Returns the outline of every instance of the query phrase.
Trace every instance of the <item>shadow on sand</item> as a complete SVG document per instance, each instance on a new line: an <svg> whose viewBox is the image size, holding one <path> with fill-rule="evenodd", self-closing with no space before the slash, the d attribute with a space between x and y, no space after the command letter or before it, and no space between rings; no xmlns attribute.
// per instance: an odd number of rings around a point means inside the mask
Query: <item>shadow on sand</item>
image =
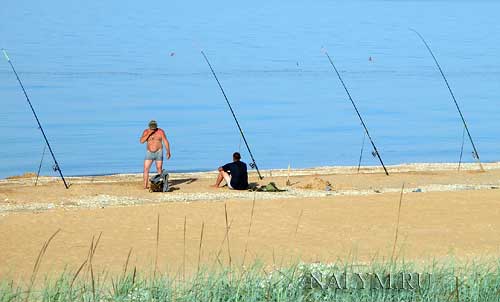
<svg viewBox="0 0 500 302"><path fill-rule="evenodd" d="M198 180L197 178L185 178L187 179L183 179L169 180L169 184L172 186L183 184L190 184Z"/></svg>

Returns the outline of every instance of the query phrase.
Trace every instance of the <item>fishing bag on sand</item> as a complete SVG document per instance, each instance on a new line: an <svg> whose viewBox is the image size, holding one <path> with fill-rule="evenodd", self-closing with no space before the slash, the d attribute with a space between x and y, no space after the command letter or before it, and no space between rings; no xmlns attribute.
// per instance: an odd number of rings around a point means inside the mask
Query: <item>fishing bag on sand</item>
<svg viewBox="0 0 500 302"><path fill-rule="evenodd" d="M256 187L252 189L249 190L251 191L268 192L283 192L287 190L285 190L279 189L274 182L270 182L269 184L260 186L261 187Z"/></svg>
<svg viewBox="0 0 500 302"><path fill-rule="evenodd" d="M150 192L167 192L169 191L169 187L168 180L169 175L166 170L162 170L162 174L157 174L155 175L150 178Z"/></svg>

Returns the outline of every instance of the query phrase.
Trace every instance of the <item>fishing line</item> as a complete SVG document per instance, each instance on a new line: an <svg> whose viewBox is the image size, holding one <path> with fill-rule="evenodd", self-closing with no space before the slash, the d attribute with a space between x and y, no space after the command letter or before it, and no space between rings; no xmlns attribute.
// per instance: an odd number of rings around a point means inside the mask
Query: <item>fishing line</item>
<svg viewBox="0 0 500 302"><path fill-rule="evenodd" d="M367 133L363 132L363 137L360 153L358 165L357 172L359 174L361 164L364 148L366 136L366 134Z"/></svg>
<svg viewBox="0 0 500 302"><path fill-rule="evenodd" d="M58 163L53 152L48 140L43 129L29 98L25 89L7 53L4 48L2 50L4 55L6 59L10 65L22 89L31 110L35 118L39 128L43 136L47 146L49 150L54 161L54 170L59 172L61 178L63 182L66 189L70 188L69 187L65 179Z"/></svg>
<svg viewBox="0 0 500 302"><path fill-rule="evenodd" d="M465 136L465 128L464 126L463 131L462 140L460 154L459 162L458 167L458 171L460 171L462 160L463 152L464 148Z"/></svg>
<svg viewBox="0 0 500 302"><path fill-rule="evenodd" d="M367 136L369 139L373 148L372 155L377 156L384 170L386 175L390 175L389 174L377 149L370 135L366 125L363 120L345 84L340 74L328 53L325 48L323 50L324 52L329 61L336 73L349 98L359 118Z"/></svg>
<svg viewBox="0 0 500 302"><path fill-rule="evenodd" d="M477 161L480 167L481 171L485 171L479 158L479 154L474 143L466 122L461 110L446 77L442 69L430 47L426 41L420 33L415 30L410 28L410 30L417 34L424 44L431 55L437 67L445 82L448 89L457 109L462 121L470 141L473 148L473 156Z"/></svg>
<svg viewBox="0 0 500 302"><path fill-rule="evenodd" d="M224 97L233 117L239 130L239 131L248 151L252 161L250 164L251 167L256 169L257 172L260 179L263 179L258 168L255 160L245 137L242 129L239 123L231 105L221 84L217 77L217 76L214 70L207 57L203 51L201 51L201 55L202 54L210 69Z"/></svg>
<svg viewBox="0 0 500 302"><path fill-rule="evenodd" d="M38 181L42 165L46 150L46 146L44 143L44 146L41 158L38 169L36 178L35 182L35 186L37 186Z"/></svg>

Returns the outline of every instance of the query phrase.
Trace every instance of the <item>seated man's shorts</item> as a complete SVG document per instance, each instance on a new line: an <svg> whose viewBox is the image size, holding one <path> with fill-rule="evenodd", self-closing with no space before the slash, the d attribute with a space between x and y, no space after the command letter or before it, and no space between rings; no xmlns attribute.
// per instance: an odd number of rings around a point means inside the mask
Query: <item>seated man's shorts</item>
<svg viewBox="0 0 500 302"><path fill-rule="evenodd" d="M223 173L224 179L226 182L229 189L233 189L231 185L231 175L226 172L227 173Z"/></svg>

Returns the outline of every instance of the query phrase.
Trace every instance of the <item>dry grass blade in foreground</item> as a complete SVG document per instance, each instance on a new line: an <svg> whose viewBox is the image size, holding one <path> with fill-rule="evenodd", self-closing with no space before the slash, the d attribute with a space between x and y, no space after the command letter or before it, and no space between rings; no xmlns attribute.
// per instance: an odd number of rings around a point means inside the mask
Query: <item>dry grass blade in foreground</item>
<svg viewBox="0 0 500 302"><path fill-rule="evenodd" d="M35 282L38 271L41 264L41 262L50 243L53 239L60 231L60 229L58 229L43 245L38 255L33 268L32 277L31 275L29 286L27 290L26 301L28 301L32 288Z"/></svg>
<svg viewBox="0 0 500 302"><path fill-rule="evenodd" d="M242 262L242 266L246 265L245 264L246 256L248 251L248 247L251 229L253 221L254 211L255 207L256 195L256 191L254 191L252 205L250 217L249 224L245 246L243 258Z"/></svg>
<svg viewBox="0 0 500 302"><path fill-rule="evenodd" d="M184 217L183 234L183 261L182 265L183 281L185 280L186 262L186 232L187 216Z"/></svg>
<svg viewBox="0 0 500 302"><path fill-rule="evenodd" d="M227 210L227 206L225 202L224 206L225 212L225 220L227 239L228 261L229 259L229 268L231 268L232 262L231 254L230 249L229 231L228 216Z"/></svg>
<svg viewBox="0 0 500 302"><path fill-rule="evenodd" d="M401 212L401 208L403 197L405 184L403 182L400 195L398 210L398 213L396 225L395 235L392 252L391 255L391 261L395 260L394 259L394 258L396 247L398 236L399 228L400 216Z"/></svg>
<svg viewBox="0 0 500 302"><path fill-rule="evenodd" d="M202 249L203 238L204 230L204 222L202 222L202 224L200 234L200 240L198 252L198 257L197 272L199 272L200 268L201 257Z"/></svg>
<svg viewBox="0 0 500 302"><path fill-rule="evenodd" d="M156 247L155 254L154 271L154 275L156 275L158 263L159 242L160 230L160 214L158 214L157 218L157 222L156 239Z"/></svg>

